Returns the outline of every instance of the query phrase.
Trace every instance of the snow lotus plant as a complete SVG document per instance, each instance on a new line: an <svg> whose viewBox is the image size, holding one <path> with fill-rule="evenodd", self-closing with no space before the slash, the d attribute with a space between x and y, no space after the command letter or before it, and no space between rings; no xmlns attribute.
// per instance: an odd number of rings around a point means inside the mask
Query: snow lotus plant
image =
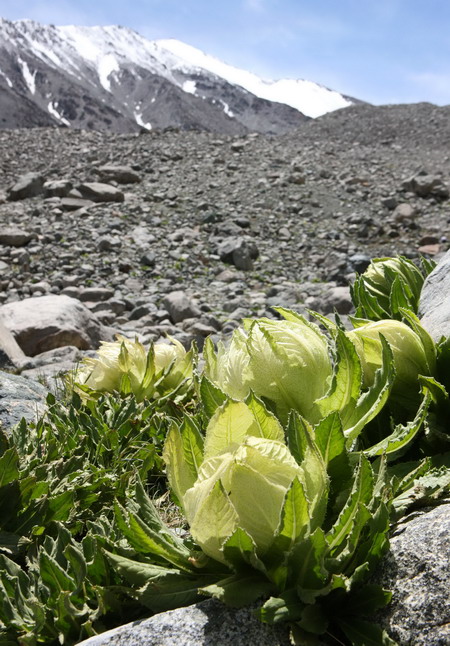
<svg viewBox="0 0 450 646"><path fill-rule="evenodd" d="M366 271L357 278L351 288L352 297L356 310L356 316L367 318L373 321L390 318L401 320L403 318L400 309L405 308L417 314L420 295L425 278L435 266L433 262L422 259L421 268L417 267L412 261L402 257L393 258L376 258L372 260Z"/></svg>
<svg viewBox="0 0 450 646"><path fill-rule="evenodd" d="M391 393L406 404L417 402L420 392L419 374L430 378L436 373L436 349L433 341L425 329L421 327L419 323L414 321L415 330L403 322L390 319L366 323L347 333L355 347L362 365L363 384L367 387L373 384L375 377L375 372L381 368L382 362L382 348L381 335L387 341L392 351L395 370L395 377Z"/></svg>
<svg viewBox="0 0 450 646"><path fill-rule="evenodd" d="M75 387L80 394L98 392L118 392L125 395L133 393L138 401L145 399L154 399L170 395L183 394L189 387L192 381L193 369L193 349L187 352L179 341L172 338L170 344L162 343L152 344L148 350L137 340L131 340L119 335L116 342L103 342L95 357L85 359L81 367L75 374Z"/></svg>
<svg viewBox="0 0 450 646"><path fill-rule="evenodd" d="M174 425L168 435L163 456L166 462L169 482L183 509L193 537L205 553L219 561L224 561L223 546L235 532L245 533L252 543L258 556L263 557L275 541L288 498L295 492L300 503L297 512L303 521L296 528L297 538L320 525L324 517L328 480L323 458L309 435L305 433L305 450L303 459L299 465L285 444L283 428L275 417L267 412L261 402L252 396L248 403L227 400L216 412L208 424L202 458L197 473L192 473L182 458L182 436Z"/></svg>
<svg viewBox="0 0 450 646"><path fill-rule="evenodd" d="M244 403L228 398L218 407L202 433L201 418L185 417L182 424L172 423L163 454L171 487L187 519L190 534L183 538L166 528L140 485L136 488L136 503L130 500L126 508L116 506L117 523L136 555L133 559L131 550L108 553L108 558L120 575L130 582L128 593L155 612L196 602L207 594L237 607L260 601L259 617L267 623L290 622L294 644L313 644L325 633L348 637L354 644L393 643L380 630L362 618L388 602L390 595L377 586L365 586L365 579L387 547L390 498L382 460L375 473L364 455L354 456L348 452L338 415L334 413L313 428L296 413L291 413L285 432L276 417L268 411L261 400L251 394Z"/></svg>
<svg viewBox="0 0 450 646"><path fill-rule="evenodd" d="M273 320L265 318L244 321L243 328L238 328L234 333L227 349L220 343L216 353L211 342L207 342L204 349L205 363L205 376L215 385L227 395L239 400L243 399L251 392L272 402L280 421L286 423L290 409L298 411L306 419L314 418L316 411L315 402L326 394L330 384L332 372L332 364L328 340L316 325L308 322L299 315L278 307L278 311L286 320Z"/></svg>

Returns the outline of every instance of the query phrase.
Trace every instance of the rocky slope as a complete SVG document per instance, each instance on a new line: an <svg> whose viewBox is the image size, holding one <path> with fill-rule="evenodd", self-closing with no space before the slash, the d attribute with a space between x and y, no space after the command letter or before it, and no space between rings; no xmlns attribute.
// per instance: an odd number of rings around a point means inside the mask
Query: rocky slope
<svg viewBox="0 0 450 646"><path fill-rule="evenodd" d="M210 333L229 333L243 316L271 314L271 306L282 305L303 311L306 306L327 313L334 307L344 314L349 310L348 285L356 271L363 271L371 257L402 254L415 259L422 252L433 257L446 250L450 236L449 202L450 166L450 108L422 104L399 106L352 106L303 124L293 135L273 137L253 134L233 137L194 131L169 130L123 135L54 128L0 131L1 160L0 179L0 303L7 303L42 294L65 294L82 300L103 323L149 341L170 332L187 342ZM172 291L183 291L192 308L177 321L165 296ZM38 174L15 186L19 178L26 173Z"/></svg>

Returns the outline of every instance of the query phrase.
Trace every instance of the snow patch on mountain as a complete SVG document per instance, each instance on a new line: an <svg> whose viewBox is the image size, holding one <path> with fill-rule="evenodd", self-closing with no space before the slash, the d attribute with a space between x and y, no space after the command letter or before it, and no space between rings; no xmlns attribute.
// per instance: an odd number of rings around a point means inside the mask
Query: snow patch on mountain
<svg viewBox="0 0 450 646"><path fill-rule="evenodd" d="M13 86L13 84L9 77L1 70L0 71L0 76L2 76L6 81L6 82L11 89Z"/></svg>
<svg viewBox="0 0 450 646"><path fill-rule="evenodd" d="M239 85L256 96L268 100L286 104L311 117L316 117L333 110L351 105L350 101L337 92L310 81L289 79L275 80L265 80L250 72L229 65L191 46L174 39L155 41L161 50L165 50L177 57L181 63L174 62L176 69L186 72L191 71L189 66L211 72L233 84Z"/></svg>
<svg viewBox="0 0 450 646"><path fill-rule="evenodd" d="M53 116L64 125L70 126L70 122L59 113L57 109L58 108L58 104L59 103L50 101L47 107L49 113Z"/></svg>
<svg viewBox="0 0 450 646"><path fill-rule="evenodd" d="M32 73L26 61L19 57L18 62L21 68L22 74L26 84L32 95L34 95L36 91L35 78L36 74L36 70Z"/></svg>

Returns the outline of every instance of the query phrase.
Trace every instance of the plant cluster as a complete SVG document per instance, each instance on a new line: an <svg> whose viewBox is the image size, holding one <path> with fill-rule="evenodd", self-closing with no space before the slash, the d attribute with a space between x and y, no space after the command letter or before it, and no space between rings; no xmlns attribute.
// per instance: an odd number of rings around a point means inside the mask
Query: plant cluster
<svg viewBox="0 0 450 646"><path fill-rule="evenodd" d="M416 317L419 292L430 264L419 269L406 259L376 259L352 288L356 310L352 331L318 314L314 324L289 309L277 308L278 319L247 320L234 333L228 346L206 343L202 370L193 348L187 353L178 343L156 344L146 351L140 343L123 338L106 345L71 378L69 400L59 403L50 395L48 413L36 424L22 424L0 435L0 645L72 644L124 621L189 604L210 596L235 606L258 603L257 616L265 623L287 622L294 644L388 645L396 643L370 619L375 611L389 603L390 593L369 580L389 545L389 528L411 508L435 502L450 490L450 435L449 431L450 343L444 339L436 346Z"/></svg>

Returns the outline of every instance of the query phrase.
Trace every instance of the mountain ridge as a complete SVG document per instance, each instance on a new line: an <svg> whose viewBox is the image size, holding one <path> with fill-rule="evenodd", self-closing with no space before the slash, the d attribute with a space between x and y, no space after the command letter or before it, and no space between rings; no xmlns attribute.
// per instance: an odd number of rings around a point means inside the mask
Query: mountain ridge
<svg viewBox="0 0 450 646"><path fill-rule="evenodd" d="M295 128L308 118L304 111L319 114L349 105L357 101L309 81L294 80L266 81L249 72L228 65L190 46L175 40L149 41L130 28L120 26L86 27L44 25L31 20L11 21L0 19L0 128L58 125L70 127L128 132L172 126L188 129L194 128L227 134L238 135L252 131L270 134L281 134Z"/></svg>

